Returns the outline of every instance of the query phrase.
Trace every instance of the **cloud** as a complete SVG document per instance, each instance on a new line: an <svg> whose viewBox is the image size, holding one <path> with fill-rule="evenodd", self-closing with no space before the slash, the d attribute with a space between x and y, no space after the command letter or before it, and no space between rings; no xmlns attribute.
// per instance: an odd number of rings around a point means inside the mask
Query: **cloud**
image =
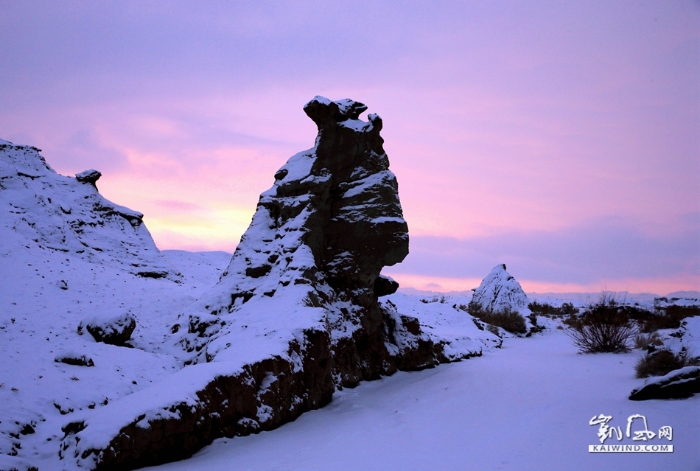
<svg viewBox="0 0 700 471"><path fill-rule="evenodd" d="M554 231L510 232L493 235L462 238L431 236L412 236L410 242L410 254L403 263L391 268L388 272L450 278L482 278L496 264L505 262L516 277L533 281L587 285L604 280L620 280L640 278L679 278L698 279L700 275L700 227L692 226L679 233L662 235L647 234L631 225L617 222L613 219L602 219L586 224Z"/></svg>

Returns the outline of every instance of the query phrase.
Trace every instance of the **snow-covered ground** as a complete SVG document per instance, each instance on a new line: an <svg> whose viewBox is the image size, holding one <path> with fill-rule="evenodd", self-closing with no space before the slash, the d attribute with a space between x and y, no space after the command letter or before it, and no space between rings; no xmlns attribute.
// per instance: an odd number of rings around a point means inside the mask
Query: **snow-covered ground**
<svg viewBox="0 0 700 471"><path fill-rule="evenodd" d="M634 378L634 364L641 353L579 355L557 321L539 317L547 330L523 339L498 330L498 337L464 311L472 293L412 293L408 291L382 298L386 311L417 317L422 332L443 346L446 359L482 356L416 373L403 373L336 392L332 403L274 431L246 437L219 440L190 459L154 468L159 470L314 469L636 469L700 470L700 396L681 401L629 402L628 394L644 382ZM191 357L177 341L183 313L213 287L231 261L231 253L217 252L158 251L138 213L103 199L94 184L99 173L90 169L74 178L57 175L33 148L0 141L0 202L4 203L0 227L0 436L0 471L25 470L31 465L44 471L85 469L80 462L58 459L70 423L93 420L88 430L100 435L101 425L120 431L122 422L133 422L135 410L158 410L146 404L171 392L179 402L188 372L230 367L223 363L186 366ZM655 438L653 444L674 444L673 454L588 454L588 445L598 444L597 428L588 422L601 414L612 417L610 425L625 429L628 416L643 414L653 432L664 426L673 427L673 441ZM128 344L120 346L95 342L87 324L106 326L116 317L136 324ZM682 337L670 329L660 335L674 351L686 346L694 356L700 354L700 316L688 320ZM285 320L278 309L250 310L245 329L262 319L263 327L250 329L251 343L271 333ZM700 293L673 293L660 301L650 294L624 296L624 301L650 307L655 304L699 304ZM530 295L529 299L559 305L565 301L580 306L596 301L599 295ZM497 267L492 278L503 282L483 285L495 296L508 283L524 308L526 300L518 284ZM253 349L229 350L240 360ZM615 443L638 444L627 438Z"/></svg>
<svg viewBox="0 0 700 471"><path fill-rule="evenodd" d="M0 356L5 360L0 363L0 471L5 462L17 461L5 455L17 453L44 470L62 469L57 459L58 443L64 435L61 429L77 411L95 408L129 395L163 379L183 367L177 355L183 352L178 348L168 349L169 329L180 312L214 284L230 259L230 254L223 252L193 253L178 251L163 251L164 259L183 273L181 281L138 277L120 267L98 264L50 250L14 247L0 254L0 269L3 275L0 287ZM82 320L101 315L107 312L132 312L138 323L131 342L135 348L127 348L95 342L89 334L78 335L77 328ZM56 362L56 357L64 355L85 355L93 361L94 367L77 366Z"/></svg>
<svg viewBox="0 0 700 471"><path fill-rule="evenodd" d="M333 402L323 409L306 413L294 422L273 431L251 436L219 440L190 459L149 469L161 471L334 470L543 470L700 470L700 395L684 400L660 400L637 402L628 400L629 391L641 383L634 375L634 364L641 353L579 355L563 331L551 328L530 338L508 338L500 350L485 353L482 357L445 365L419 372L400 372L390 377L336 393ZM599 445L598 426L589 425L590 419L601 414L613 417L609 424L625 431L628 417L634 414L645 415L650 430L656 432L663 426L672 426L672 441L654 438L646 444L674 444L674 453L588 453L588 445ZM608 439L604 444L639 444L624 436L622 441ZM635 421L633 431L642 427Z"/></svg>
<svg viewBox="0 0 700 471"><path fill-rule="evenodd" d="M630 402L626 397L643 382L634 378L634 364L641 353L579 355L556 321L538 318L550 328L529 338L505 336L501 349L482 343L483 356L415 373L403 373L335 393L333 403L276 430L252 436L218 440L191 459L154 468L161 470L312 469L636 469L700 469L698 448L700 432L700 397L679 401ZM165 339L179 312L212 286L230 259L230 254L163 251L165 261L181 273L181 281L137 277L118 267L103 266L50 251L24 249L25 253L6 253L1 259L5 276L0 294L0 377L0 437L5 454L20 442L19 455L44 471L64 469L56 451L63 434L61 429L76 413L129 395L182 369L178 348L169 349ZM631 414L645 415L653 431L665 425L673 427L674 454L588 454L587 445L598 444L597 428L587 423L598 414L613 415L612 425L624 427ZM410 295L399 293L388 297L402 312L419 317L424 330L451 340L456 348L476 348L468 334L476 328L469 315L457 316L453 305L467 304L470 296ZM116 308L133 312L139 323L132 337L135 349L97 343L75 331L81 319ZM96 367L83 367L54 362L55 357L66 351L89 355ZM36 433L20 432L29 423Z"/></svg>

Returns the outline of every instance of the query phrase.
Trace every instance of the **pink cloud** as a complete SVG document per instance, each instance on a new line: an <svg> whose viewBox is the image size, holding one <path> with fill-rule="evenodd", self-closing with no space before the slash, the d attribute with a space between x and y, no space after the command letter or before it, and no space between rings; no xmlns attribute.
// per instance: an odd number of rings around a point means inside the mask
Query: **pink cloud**
<svg viewBox="0 0 700 471"><path fill-rule="evenodd" d="M272 184L272 175L292 154L312 146L316 129L300 108L316 94L361 100L384 119L384 144L399 182L403 207L412 235L470 239L501 234L566 233L596 220L613 218L639 231L679 237L695 226L681 216L699 211L700 139L697 132L700 71L700 11L690 3L631 5L617 2L595 1L582 3L515 2L502 4L444 2L438 6L415 3L399 8L389 3L299 3L195 5L179 3L168 11L125 2L67 8L48 2L7 4L0 18L0 50L4 63L0 86L0 137L38 146L57 171L71 174L94 166L104 172L98 186L107 197L146 213L146 220L159 245L232 249L250 219L259 194ZM411 275L451 278L431 268ZM700 255L692 246L685 257L697 261ZM654 279L630 272L628 279ZM533 282L574 283L536 278Z"/></svg>

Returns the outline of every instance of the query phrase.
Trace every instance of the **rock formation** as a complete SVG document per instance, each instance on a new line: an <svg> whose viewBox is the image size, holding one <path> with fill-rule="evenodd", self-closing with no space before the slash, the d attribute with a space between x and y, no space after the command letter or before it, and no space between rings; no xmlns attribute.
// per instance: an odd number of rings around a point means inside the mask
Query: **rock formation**
<svg viewBox="0 0 700 471"><path fill-rule="evenodd" d="M401 262L408 253L408 230L399 201L397 180L391 171L380 133L383 120L371 113L367 122L357 119L367 106L351 100L332 101L317 96L303 108L319 129L315 147L295 155L276 172L273 186L261 195L255 214L217 286L189 308L171 328L178 343L189 353L189 365L167 381L75 419L65 427L61 456L89 469L128 469L185 458L218 437L248 434L277 427L304 412L328 404L335 389L350 386L404 369L422 369L446 360L442 343L431 340L414 317L402 315L391 304L381 305L377 297L395 292L399 284L379 274L383 267Z"/></svg>
<svg viewBox="0 0 700 471"><path fill-rule="evenodd" d="M142 220L143 214L113 203L102 197L97 190L95 183L101 174L93 169L77 174L75 178L59 175L48 165L36 147L15 145L0 139L0 204L2 216L0 220L0 235L5 241L4 246L19 250L36 248L82 258L92 262L120 267L136 275L154 277L164 277L177 280L179 275L162 258Z"/></svg>
<svg viewBox="0 0 700 471"><path fill-rule="evenodd" d="M689 366L672 371L664 376L646 380L644 386L633 390L628 398L631 400L668 399L679 399L691 397L696 393L700 393L700 366Z"/></svg>
<svg viewBox="0 0 700 471"><path fill-rule="evenodd" d="M125 312L114 315L100 315L80 323L78 327L78 332L81 336L86 329L96 342L101 342L117 346L125 346L130 339L132 334L135 329L137 324L135 316L130 312Z"/></svg>
<svg viewBox="0 0 700 471"><path fill-rule="evenodd" d="M485 310L495 312L512 311L529 313L527 297L517 280L507 272L505 264L499 264L493 268L491 272L483 279L479 287L475 289L472 299L472 303L477 303Z"/></svg>

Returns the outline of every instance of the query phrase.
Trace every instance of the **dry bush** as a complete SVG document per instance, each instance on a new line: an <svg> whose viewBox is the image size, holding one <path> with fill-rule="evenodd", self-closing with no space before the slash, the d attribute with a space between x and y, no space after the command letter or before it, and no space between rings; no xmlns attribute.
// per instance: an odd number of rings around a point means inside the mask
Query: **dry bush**
<svg viewBox="0 0 700 471"><path fill-rule="evenodd" d="M551 305L547 303L540 303L533 301L527 307L534 313L545 316L558 316L576 314L579 312L579 309L575 308L572 303L563 303L560 307L556 307Z"/></svg>
<svg viewBox="0 0 700 471"><path fill-rule="evenodd" d="M634 349L645 349L650 348L650 346L654 347L663 345L663 343L659 336L656 332L648 334L642 333L635 335L634 340Z"/></svg>
<svg viewBox="0 0 700 471"><path fill-rule="evenodd" d="M683 306L671 305L664 309L660 309L655 313L651 313L644 318L639 320L642 332L651 332L663 329L675 329L679 328L683 319L695 316L700 315L700 306Z"/></svg>
<svg viewBox="0 0 700 471"><path fill-rule="evenodd" d="M604 292L597 303L590 305L580 317L570 316L564 322L570 326L567 332L581 353L625 352L630 350L629 344L636 332L635 327L631 324L629 316L625 310L620 307L613 294Z"/></svg>
<svg viewBox="0 0 700 471"><path fill-rule="evenodd" d="M683 350L678 353L674 353L667 349L660 349L642 356L636 364L635 369L637 378L645 378L651 376L663 376L674 370L688 366L692 366L700 364L697 358L693 358L688 355L687 351Z"/></svg>
<svg viewBox="0 0 700 471"><path fill-rule="evenodd" d="M510 333L519 334L523 334L527 332L525 318L516 311L508 309L501 311L493 311L489 309L483 309L479 303L471 301L465 309L468 313L488 324L502 328Z"/></svg>

